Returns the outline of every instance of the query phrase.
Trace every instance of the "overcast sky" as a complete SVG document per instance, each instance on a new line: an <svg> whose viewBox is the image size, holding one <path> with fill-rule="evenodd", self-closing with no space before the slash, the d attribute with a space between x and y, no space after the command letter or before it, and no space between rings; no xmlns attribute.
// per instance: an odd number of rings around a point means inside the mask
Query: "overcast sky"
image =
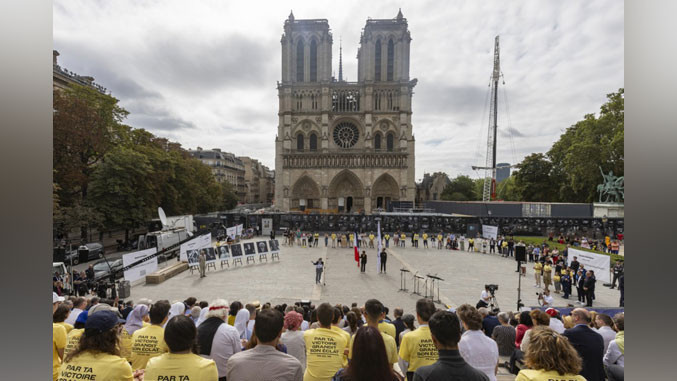
<svg viewBox="0 0 677 381"><path fill-rule="evenodd" d="M126 123L181 143L184 148L215 148L253 157L273 169L278 106L276 82L280 80L281 38L284 22L292 9L297 19L327 18L334 38L333 70L338 73L339 37L343 40L344 79L356 81L358 39L368 17L379 19L395 18L400 6L412 32L410 77L419 79L413 98L413 130L416 141L416 180L422 178L424 172L444 171L452 177L464 173L476 179L484 174L471 170L471 165L484 165L488 124L488 86L492 70L494 37L500 34L502 71L505 82L499 94L498 162L516 163L532 152L546 152L563 131L588 113L597 113L606 96L624 86L624 2L616 0L594 1L340 1L134 1L54 0L54 48L60 52L59 65L82 75L92 75L99 84L106 86L130 113Z"/></svg>

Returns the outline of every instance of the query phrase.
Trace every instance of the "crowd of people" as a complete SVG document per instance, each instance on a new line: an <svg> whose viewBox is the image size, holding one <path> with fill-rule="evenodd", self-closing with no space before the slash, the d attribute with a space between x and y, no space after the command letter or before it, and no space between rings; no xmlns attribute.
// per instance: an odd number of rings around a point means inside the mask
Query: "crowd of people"
<svg viewBox="0 0 677 381"><path fill-rule="evenodd" d="M493 311L464 304L455 308L440 309L429 299L420 299L411 313L395 307L392 319L389 308L376 299L370 299L358 306L303 303L275 305L256 301L245 304L218 299L208 302L192 297L180 302L140 300L136 303L105 299L76 297L65 298L53 293L53 380L291 380L298 381L335 380L339 381L360 380L495 380L499 366L505 366L521 380L618 380L623 378L624 358L624 314L610 316L578 308L565 317L555 309L524 311L517 314Z"/></svg>

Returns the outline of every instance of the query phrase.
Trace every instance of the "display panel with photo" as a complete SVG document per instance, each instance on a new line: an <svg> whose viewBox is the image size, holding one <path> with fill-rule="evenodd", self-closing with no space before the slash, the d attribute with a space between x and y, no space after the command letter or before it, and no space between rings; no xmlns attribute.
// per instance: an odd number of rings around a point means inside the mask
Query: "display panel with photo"
<svg viewBox="0 0 677 381"><path fill-rule="evenodd" d="M219 250L219 258L223 260L226 259L230 258L230 251L228 246L226 245L216 248Z"/></svg>
<svg viewBox="0 0 677 381"><path fill-rule="evenodd" d="M205 250L206 258L206 262L212 262L216 261L216 252L214 248L212 247L211 247L203 249Z"/></svg>
<svg viewBox="0 0 677 381"><path fill-rule="evenodd" d="M266 242L264 241L258 241L256 245L257 245L257 249L259 254L266 253L268 252L268 248Z"/></svg>
<svg viewBox="0 0 677 381"><path fill-rule="evenodd" d="M279 243L277 239L273 240L269 240L269 245L271 253L272 252L279 251Z"/></svg>
<svg viewBox="0 0 677 381"><path fill-rule="evenodd" d="M231 245L230 249L232 257L241 257L243 254L242 248L241 244L235 244Z"/></svg>
<svg viewBox="0 0 677 381"><path fill-rule="evenodd" d="M188 260L188 264L191 265L197 265L199 261L199 249L193 249L191 250L187 250L186 253Z"/></svg>
<svg viewBox="0 0 677 381"><path fill-rule="evenodd" d="M253 242L247 242L249 243L244 243L244 252L246 256L253 255L257 254L256 253L255 246Z"/></svg>

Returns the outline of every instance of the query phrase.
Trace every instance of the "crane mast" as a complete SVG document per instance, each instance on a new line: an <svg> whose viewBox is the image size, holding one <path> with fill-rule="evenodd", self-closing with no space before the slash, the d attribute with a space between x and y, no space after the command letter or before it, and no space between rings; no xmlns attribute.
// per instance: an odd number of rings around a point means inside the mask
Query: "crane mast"
<svg viewBox="0 0 677 381"><path fill-rule="evenodd" d="M491 98L487 146L486 165L483 169L485 169L485 178L483 186L483 201L490 201L496 198L496 160L497 138L497 119L498 87L500 75L500 59L499 36L495 36L494 60L493 71L491 79Z"/></svg>

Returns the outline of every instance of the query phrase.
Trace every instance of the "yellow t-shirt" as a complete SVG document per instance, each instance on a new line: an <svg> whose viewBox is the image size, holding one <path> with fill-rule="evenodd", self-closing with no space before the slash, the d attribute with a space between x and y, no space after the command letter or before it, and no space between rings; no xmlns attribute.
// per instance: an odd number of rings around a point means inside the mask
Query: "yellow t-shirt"
<svg viewBox="0 0 677 381"><path fill-rule="evenodd" d="M542 264L540 262L536 262L533 267L534 271L540 273L542 268Z"/></svg>
<svg viewBox="0 0 677 381"><path fill-rule="evenodd" d="M347 332L340 328L332 325L331 327L332 331L334 331L342 335L343 335L346 340L346 341L350 341L351 337L351 335ZM344 354L343 359L343 367L346 367L348 364L348 359L349 357Z"/></svg>
<svg viewBox="0 0 677 381"><path fill-rule="evenodd" d="M151 326L137 330L132 336L131 358L130 358L133 370L141 369L145 368L149 359L160 355L168 351L168 348L164 340L164 330L161 326L155 325L151 325Z"/></svg>
<svg viewBox="0 0 677 381"><path fill-rule="evenodd" d="M375 237L372 233L371 235L370 233L369 238L372 242L373 241Z"/></svg>
<svg viewBox="0 0 677 381"><path fill-rule="evenodd" d="M395 341L392 337L385 333L381 332L384 342L388 360L389 364L394 364L398 362L397 346ZM353 335L350 339L349 349L349 353L348 358L352 360L352 355L354 340L355 336Z"/></svg>
<svg viewBox="0 0 677 381"><path fill-rule="evenodd" d="M317 240L319 239L319 233L315 233L314 235L314 239Z"/></svg>
<svg viewBox="0 0 677 381"><path fill-rule="evenodd" d="M353 242L354 238L354 235L352 234L349 235L350 242Z"/></svg>
<svg viewBox="0 0 677 381"><path fill-rule="evenodd" d="M406 235L404 233L400 235L400 239L405 240L406 239Z"/></svg>
<svg viewBox="0 0 677 381"><path fill-rule="evenodd" d="M73 325L70 324L65 322L58 322L60 323L55 323L62 326L66 329L67 334L74 328Z"/></svg>
<svg viewBox="0 0 677 381"><path fill-rule="evenodd" d="M389 240L390 239L390 235L388 234L387 234L384 236L385 240Z"/></svg>
<svg viewBox="0 0 677 381"><path fill-rule="evenodd" d="M65 328L61 325L53 323L53 380L57 379L59 367L61 366L62 362L58 352L59 349L63 349L66 347L67 339L67 333Z"/></svg>
<svg viewBox="0 0 677 381"><path fill-rule="evenodd" d="M336 234L333 233L331 236L332 240L336 240L336 236L337 238Z"/></svg>
<svg viewBox="0 0 677 381"><path fill-rule="evenodd" d="M440 241L444 238L443 237L442 235L438 235L437 237L438 241Z"/></svg>
<svg viewBox="0 0 677 381"><path fill-rule="evenodd" d="M71 352L75 350L78 347L80 339L85 329L74 329L68 333L67 338L67 342L66 346L64 350L64 358Z"/></svg>
<svg viewBox="0 0 677 381"><path fill-rule="evenodd" d="M432 340L430 330L428 326L424 325L413 331L409 332L403 336L400 344L399 357L409 363L408 371L413 372L420 367L430 365L434 363L438 360L438 352Z"/></svg>
<svg viewBox="0 0 677 381"><path fill-rule="evenodd" d="M132 381L133 377L132 368L126 360L118 356L105 353L95 353L87 351L78 355L60 367L59 372L58 381L65 381L100 380L111 381ZM149 377L145 380L151 380Z"/></svg>
<svg viewBox="0 0 677 381"><path fill-rule="evenodd" d="M192 353L182 354L165 353L149 360L144 373L144 380L154 381L159 380L173 380L177 381L184 380L218 380L218 371L215 362Z"/></svg>
<svg viewBox="0 0 677 381"><path fill-rule="evenodd" d="M131 360L132 337L124 327L123 328L119 335L120 347L120 356L127 359L127 360Z"/></svg>
<svg viewBox="0 0 677 381"><path fill-rule="evenodd" d="M419 234L417 233L415 234L414 235L414 240L418 240L419 238Z"/></svg>
<svg viewBox="0 0 677 381"><path fill-rule="evenodd" d="M304 381L325 381L330 379L343 365L344 350L348 347L349 343L343 335L334 330L323 328L319 328L304 331L304 339L306 346L306 369L304 375Z"/></svg>
<svg viewBox="0 0 677 381"><path fill-rule="evenodd" d="M236 316L230 315L229 314L227 323L232 326L234 326L234 324Z"/></svg>
<svg viewBox="0 0 677 381"><path fill-rule="evenodd" d="M505 248L509 245L508 244L505 240L502 244L502 247Z"/></svg>
<svg viewBox="0 0 677 381"><path fill-rule="evenodd" d="M552 268L551 266L546 264L543 268L544 275L546 273L550 274L552 272Z"/></svg>
<svg viewBox="0 0 677 381"><path fill-rule="evenodd" d="M427 240L428 238L428 236L425 232L422 236L424 240Z"/></svg>
<svg viewBox="0 0 677 381"><path fill-rule="evenodd" d="M570 374L560 375L554 370L550 371L540 370L525 369L520 371L514 381L584 381L586 380L583 376Z"/></svg>
<svg viewBox="0 0 677 381"><path fill-rule="evenodd" d="M395 339L396 333L396 329L394 325L383 321L378 323L378 328L380 332L390 335L394 340Z"/></svg>

